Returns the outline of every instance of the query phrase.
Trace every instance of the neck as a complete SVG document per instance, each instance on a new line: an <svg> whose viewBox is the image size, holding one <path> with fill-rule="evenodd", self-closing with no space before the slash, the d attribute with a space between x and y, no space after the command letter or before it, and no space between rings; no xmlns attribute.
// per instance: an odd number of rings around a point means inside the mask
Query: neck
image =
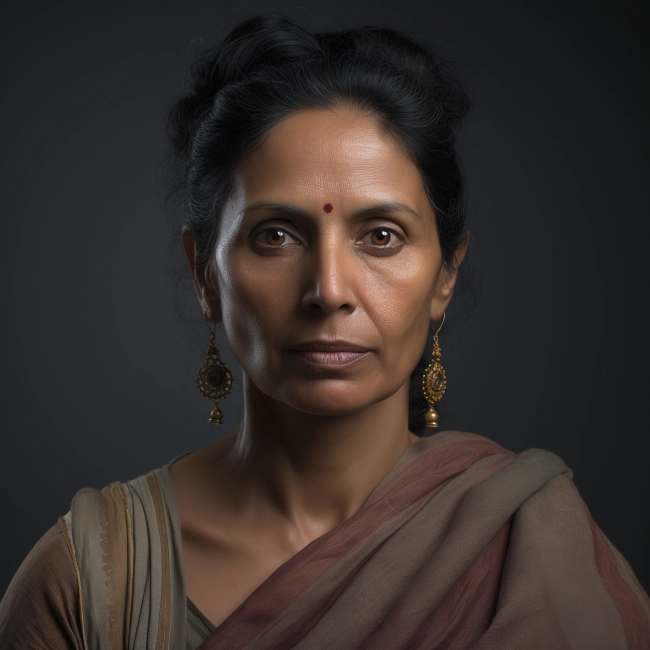
<svg viewBox="0 0 650 650"><path fill-rule="evenodd" d="M334 416L314 415L298 411L261 393L244 373L245 416L239 426L228 436L227 451L223 459L230 493L239 495L239 504L256 502L256 513L274 513L300 529L313 528L317 534L333 527L356 512L368 496L410 444L420 439L408 430L408 382L393 395L354 413Z"/></svg>

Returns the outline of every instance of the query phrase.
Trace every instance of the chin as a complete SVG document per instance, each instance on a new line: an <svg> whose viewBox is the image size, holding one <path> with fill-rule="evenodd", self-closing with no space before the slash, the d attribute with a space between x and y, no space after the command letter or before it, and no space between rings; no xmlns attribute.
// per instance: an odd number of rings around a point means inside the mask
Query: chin
<svg viewBox="0 0 650 650"><path fill-rule="evenodd" d="M343 416L356 412L376 401L368 396L354 394L355 391L348 388L333 390L315 390L313 386L305 390L290 391L282 400L287 405L301 412L318 416Z"/></svg>

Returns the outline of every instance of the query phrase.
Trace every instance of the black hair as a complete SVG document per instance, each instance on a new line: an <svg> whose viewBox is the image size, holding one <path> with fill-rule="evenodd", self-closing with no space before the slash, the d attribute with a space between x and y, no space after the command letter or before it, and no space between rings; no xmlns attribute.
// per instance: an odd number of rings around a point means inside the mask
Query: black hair
<svg viewBox="0 0 650 650"><path fill-rule="evenodd" d="M373 26L311 34L283 15L265 14L241 22L216 46L202 52L190 68L188 91L170 109L165 130L171 147L171 181L187 206L185 223L193 233L199 268L206 263L215 244L221 210L230 195L237 162L257 148L274 125L298 110L317 107L327 108L348 107L370 114L392 135L419 169L427 193L436 210L438 232L444 265L449 273L457 273L454 252L466 235L466 214L463 172L455 148L457 131L470 108L469 96L451 61L395 30ZM409 428L422 436L423 416L427 406L422 394L421 377L431 357L432 327L422 359L413 372L410 383Z"/></svg>

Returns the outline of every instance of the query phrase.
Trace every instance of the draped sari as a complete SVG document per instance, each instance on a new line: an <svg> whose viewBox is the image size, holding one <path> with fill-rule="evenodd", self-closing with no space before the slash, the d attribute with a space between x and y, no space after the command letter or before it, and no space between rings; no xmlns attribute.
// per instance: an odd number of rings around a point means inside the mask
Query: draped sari
<svg viewBox="0 0 650 650"><path fill-rule="evenodd" d="M517 455L478 435L456 432L445 432L411 445L354 516L316 540L284 564L215 630L200 650L228 648L363 649L539 648L632 649L650 648L650 601L625 560L598 528L572 482L572 472L558 456L542 449L530 449Z"/></svg>
<svg viewBox="0 0 650 650"><path fill-rule="evenodd" d="M650 650L650 600L623 556L596 525L572 481L573 473L555 453L533 448L516 455L483 436L449 430L411 444L354 515L303 548L265 580L221 625L196 627L189 623L182 561L180 523L168 465L135 480L77 494L61 526L75 571L83 648L90 650L169 650L354 649L493 649Z"/></svg>

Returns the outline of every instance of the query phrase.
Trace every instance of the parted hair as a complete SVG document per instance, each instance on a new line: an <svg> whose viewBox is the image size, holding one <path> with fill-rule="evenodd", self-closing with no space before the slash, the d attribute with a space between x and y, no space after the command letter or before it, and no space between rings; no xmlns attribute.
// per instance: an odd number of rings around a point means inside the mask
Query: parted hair
<svg viewBox="0 0 650 650"><path fill-rule="evenodd" d="M169 178L173 192L180 195L184 224L192 230L199 267L207 263L216 241L221 212L232 191L237 162L260 146L272 127L296 111L311 108L351 108L373 116L386 131L392 135L420 171L425 190L435 209L443 262L448 272L457 273L454 252L466 235L466 205L463 173L456 149L456 135L470 108L470 97L451 60L395 30L373 26L311 34L289 18L275 14L265 14L243 21L231 30L220 43L199 53L189 71L187 88L168 113L165 132L171 149ZM427 407L422 394L421 377L431 357L433 326L421 360L410 377L409 429L422 435L423 417Z"/></svg>

